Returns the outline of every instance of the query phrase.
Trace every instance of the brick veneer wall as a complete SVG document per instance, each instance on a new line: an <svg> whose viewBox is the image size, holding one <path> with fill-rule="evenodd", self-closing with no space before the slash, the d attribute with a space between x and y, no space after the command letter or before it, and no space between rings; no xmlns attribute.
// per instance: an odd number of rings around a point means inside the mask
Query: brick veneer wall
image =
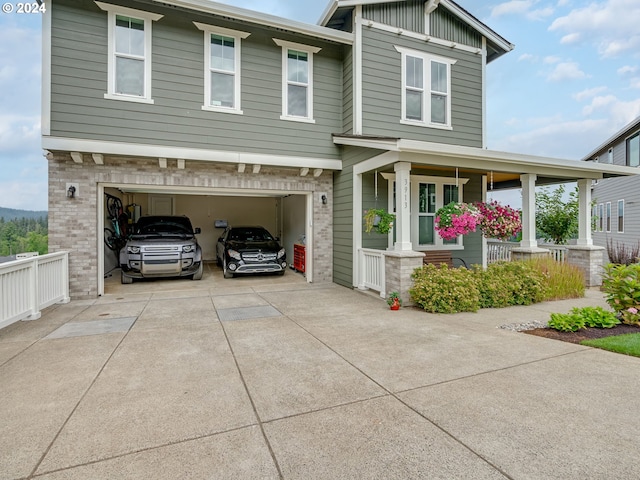
<svg viewBox="0 0 640 480"><path fill-rule="evenodd" d="M237 165L187 161L185 169L177 169L177 160L169 160L167 168L161 170L157 158L121 157L104 156L104 165L96 165L90 155L85 155L83 164L76 164L68 153L56 153L49 164L49 252L66 250L70 252L69 261L70 293L73 298L96 298L98 291L98 242L103 242L103 232L98 232L98 217L97 202L104 199L97 199L98 183L109 183L122 185L200 187L289 191L293 193L321 192L328 194L328 205L323 205L318 195L314 194L313 229L314 233L313 252L313 282L331 282L333 257L332 172L326 171L316 178L311 174L301 178L298 168L287 168L263 166L259 174L252 174L251 166L247 166L246 173L238 173ZM66 197L66 183L78 183L77 198L71 199Z"/></svg>

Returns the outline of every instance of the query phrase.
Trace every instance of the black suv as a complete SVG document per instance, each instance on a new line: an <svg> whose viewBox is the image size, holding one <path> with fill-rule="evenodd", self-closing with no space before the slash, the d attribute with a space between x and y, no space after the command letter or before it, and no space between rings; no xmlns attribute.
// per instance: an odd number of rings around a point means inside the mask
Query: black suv
<svg viewBox="0 0 640 480"><path fill-rule="evenodd" d="M284 275L287 265L285 249L279 244L278 238L274 238L265 228L258 226L244 226L240 227L227 227L222 235L218 240L216 248L216 260L218 265L223 267L224 277L230 278L237 274L268 273L277 273Z"/></svg>
<svg viewBox="0 0 640 480"><path fill-rule="evenodd" d="M165 277L174 277L189 276L194 280L201 280L203 273L202 253L195 236L201 232L199 228L193 229L190 220L185 216L146 216L140 218L136 224L125 246L120 251L121 280L123 284L131 284L134 278Z"/></svg>

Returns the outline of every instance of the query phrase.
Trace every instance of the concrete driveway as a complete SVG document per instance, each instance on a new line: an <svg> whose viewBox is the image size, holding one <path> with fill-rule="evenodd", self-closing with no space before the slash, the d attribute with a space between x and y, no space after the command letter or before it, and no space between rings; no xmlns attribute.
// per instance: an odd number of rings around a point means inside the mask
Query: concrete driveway
<svg viewBox="0 0 640 480"><path fill-rule="evenodd" d="M381 299L334 285L310 285L291 274L272 282L231 281L217 287L188 288L182 280L156 291L121 290L93 301L79 301L49 308L38 321L22 322L0 330L0 479L300 479L593 479L638 479L640 359L495 328L506 323L548 319L550 312L565 312L575 305L604 305L600 292L590 291L586 299L456 315L431 315L408 308L392 313Z"/></svg>

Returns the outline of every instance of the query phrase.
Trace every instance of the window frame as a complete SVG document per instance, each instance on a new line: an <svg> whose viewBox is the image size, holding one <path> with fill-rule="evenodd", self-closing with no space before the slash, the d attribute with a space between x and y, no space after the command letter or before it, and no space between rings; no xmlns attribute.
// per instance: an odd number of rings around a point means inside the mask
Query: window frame
<svg viewBox="0 0 640 480"><path fill-rule="evenodd" d="M614 153L613 148L611 148L608 150L607 157L607 163L609 164L613 164L614 162Z"/></svg>
<svg viewBox="0 0 640 480"><path fill-rule="evenodd" d="M451 89L452 83L452 66L456 64L457 60L444 57L395 45L394 46L397 52L401 54L401 116L400 123L408 125L448 130L452 130L452 93ZM422 120L407 118L407 90L415 88L407 86L407 57L417 58L423 60L423 84L422 88L423 96L421 105L423 116ZM434 91L432 87L432 79L431 72L432 62L446 65L447 81L447 92ZM432 98L433 94L442 95L446 94L446 105L445 107L446 123L438 123L433 121L432 112Z"/></svg>
<svg viewBox="0 0 640 480"><path fill-rule="evenodd" d="M250 36L251 33L196 22L192 22L196 27L204 33L204 103L202 110L209 111L242 115L241 100L241 42ZM211 35L216 35L234 39L234 90L233 95L234 103L234 107L229 107L213 105L211 103L212 94L211 89L211 79L213 70L211 64ZM229 75L229 71L215 70Z"/></svg>
<svg viewBox="0 0 640 480"><path fill-rule="evenodd" d="M617 233L624 233L624 215L625 203L624 199L622 199L617 201Z"/></svg>
<svg viewBox="0 0 640 480"><path fill-rule="evenodd" d="M410 207L411 215L411 242L415 251L445 250L460 250L464 249L463 235L458 236L455 243L444 243L444 239L440 237L434 227L434 244L419 244L419 220L420 216L429 216L433 217L435 222L435 213L444 206L444 189L445 185L454 186L458 186L458 202L464 202L464 186L471 180L468 178L461 178L430 176L416 175L410 175L410 198L411 203ZM435 184L435 210L434 214L422 213L419 212L419 184ZM396 174L392 173L380 173L388 182L388 196L389 200L388 211L395 214L395 192ZM389 235L389 242L393 243L393 228Z"/></svg>
<svg viewBox="0 0 640 480"><path fill-rule="evenodd" d="M599 208L598 225L598 231L600 232L604 232L604 204L600 203L598 207Z"/></svg>
<svg viewBox="0 0 640 480"><path fill-rule="evenodd" d="M611 202L606 202L606 213L605 211L606 219L605 223L606 229L606 233L611 233L611 225L612 213Z"/></svg>
<svg viewBox="0 0 640 480"><path fill-rule="evenodd" d="M626 166L636 167L640 167L640 132L636 132L636 133L632 135L627 138L625 143L626 147ZM638 143L638 159L637 157L638 165L632 165L631 158L631 144L630 146L632 140L636 140Z"/></svg>
<svg viewBox="0 0 640 480"><path fill-rule="evenodd" d="M274 43L282 48L282 113L279 119L283 120L310 123L316 123L314 117L313 101L314 97L314 54L320 52L322 48L287 41L276 38L273 38ZM308 80L306 86L307 116L302 116L290 115L288 111L288 88L291 82L288 80L288 54L290 50L307 53ZM296 82L291 84L298 85Z"/></svg>
<svg viewBox="0 0 640 480"><path fill-rule="evenodd" d="M104 94L104 99L128 101L132 102L153 104L152 93L152 23L159 20L165 16L163 15L95 1L95 4L102 10L107 12L108 24L108 38L107 93ZM144 21L144 52L143 59L144 63L143 94L142 96L119 93L116 92L116 43L115 38L116 16L122 16Z"/></svg>

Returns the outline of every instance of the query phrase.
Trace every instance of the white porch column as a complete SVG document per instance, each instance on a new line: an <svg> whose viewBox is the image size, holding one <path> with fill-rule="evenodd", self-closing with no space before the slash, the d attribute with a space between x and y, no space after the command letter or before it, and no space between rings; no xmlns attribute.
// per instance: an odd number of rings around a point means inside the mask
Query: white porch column
<svg viewBox="0 0 640 480"><path fill-rule="evenodd" d="M591 179L582 179L577 181L579 192L579 233L577 241L577 245L588 246L593 244L591 233Z"/></svg>
<svg viewBox="0 0 640 480"><path fill-rule="evenodd" d="M520 176L522 187L522 240L520 244L521 248L537 248L535 214L535 183L538 176L534 174L525 174Z"/></svg>
<svg viewBox="0 0 640 480"><path fill-rule="evenodd" d="M396 234L396 240L394 248L397 251L412 251L412 246L410 232L411 217L410 210L411 195L410 190L410 176L411 164L407 162L399 162L394 164L394 170L396 173L396 220L394 225Z"/></svg>

